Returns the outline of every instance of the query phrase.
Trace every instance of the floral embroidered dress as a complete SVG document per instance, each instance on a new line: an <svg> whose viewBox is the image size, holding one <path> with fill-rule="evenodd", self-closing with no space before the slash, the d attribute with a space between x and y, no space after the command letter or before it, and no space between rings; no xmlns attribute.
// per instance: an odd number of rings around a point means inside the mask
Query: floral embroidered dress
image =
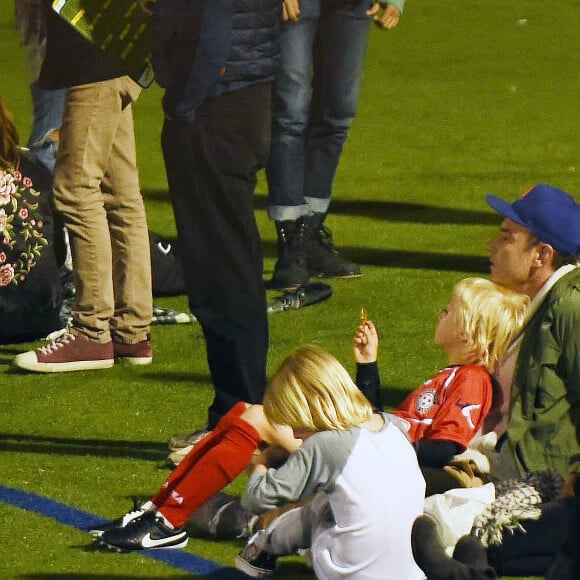
<svg viewBox="0 0 580 580"><path fill-rule="evenodd" d="M16 171L0 167L0 342L14 342L39 338L60 327L59 311L61 302L61 284L55 252L51 177L47 170L28 151L23 151L19 167Z"/></svg>
<svg viewBox="0 0 580 580"><path fill-rule="evenodd" d="M18 171L8 172L0 168L0 233L2 237L0 256L0 287L10 284L17 284L24 281L48 244L48 241L43 232L44 220L39 210L39 201L40 193L34 189L32 180Z"/></svg>

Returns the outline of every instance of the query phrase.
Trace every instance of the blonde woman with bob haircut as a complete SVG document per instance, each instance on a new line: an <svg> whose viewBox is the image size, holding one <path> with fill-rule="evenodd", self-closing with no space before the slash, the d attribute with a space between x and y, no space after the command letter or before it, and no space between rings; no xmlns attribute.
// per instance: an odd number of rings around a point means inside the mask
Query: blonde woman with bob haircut
<svg viewBox="0 0 580 580"><path fill-rule="evenodd" d="M295 351L291 356L287 357L271 379L263 401L265 415L272 424L287 425L295 430L316 432L327 430L346 430L370 420L373 414L372 406L355 384L346 370L333 356L321 348L314 346L305 346Z"/></svg>
<svg viewBox="0 0 580 580"><path fill-rule="evenodd" d="M314 570L319 580L344 578L366 580L418 580L424 577L411 556L410 531L415 517L422 513L425 484L413 448L394 417L375 412L341 365L333 356L317 346L304 346L288 356L272 378L265 393L263 407L266 418L274 425L288 425L303 443L279 468L272 468L267 456L253 465L242 504L255 514L272 508L312 497L311 501L283 513L265 530L258 530L236 559L236 566L250 576L259 577L273 574L278 556L294 554L297 550L310 548Z"/></svg>

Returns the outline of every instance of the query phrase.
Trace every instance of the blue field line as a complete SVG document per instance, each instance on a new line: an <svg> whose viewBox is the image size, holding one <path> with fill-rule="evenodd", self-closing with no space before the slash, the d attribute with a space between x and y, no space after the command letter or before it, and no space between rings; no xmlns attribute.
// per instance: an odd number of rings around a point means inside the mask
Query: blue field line
<svg viewBox="0 0 580 580"><path fill-rule="evenodd" d="M84 532L106 521L99 517L51 499L32 493L0 485L0 502L14 506L52 519L62 524L73 527ZM154 560L168 564L175 568L200 575L211 575L212 580L225 580L231 578L239 579L247 577L232 569L224 568L216 563L202 558L181 550L159 549L137 552L142 556L148 557Z"/></svg>

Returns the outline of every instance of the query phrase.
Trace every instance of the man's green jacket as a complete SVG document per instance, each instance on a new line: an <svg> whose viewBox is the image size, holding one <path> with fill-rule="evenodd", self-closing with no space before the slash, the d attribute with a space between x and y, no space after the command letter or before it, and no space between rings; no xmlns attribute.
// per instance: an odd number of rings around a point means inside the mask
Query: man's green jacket
<svg viewBox="0 0 580 580"><path fill-rule="evenodd" d="M576 268L558 280L526 327L516 367L511 397L511 410L507 434L520 472L553 469L566 478L573 463L580 461L580 268Z"/></svg>

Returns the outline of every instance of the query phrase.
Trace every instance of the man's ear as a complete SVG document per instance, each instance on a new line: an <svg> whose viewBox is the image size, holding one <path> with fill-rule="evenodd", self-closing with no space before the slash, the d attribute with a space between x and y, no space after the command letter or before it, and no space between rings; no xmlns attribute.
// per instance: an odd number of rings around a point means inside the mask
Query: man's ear
<svg viewBox="0 0 580 580"><path fill-rule="evenodd" d="M555 252L554 248L549 244L543 243L539 246L538 259L538 266L545 266L550 265L553 263Z"/></svg>

